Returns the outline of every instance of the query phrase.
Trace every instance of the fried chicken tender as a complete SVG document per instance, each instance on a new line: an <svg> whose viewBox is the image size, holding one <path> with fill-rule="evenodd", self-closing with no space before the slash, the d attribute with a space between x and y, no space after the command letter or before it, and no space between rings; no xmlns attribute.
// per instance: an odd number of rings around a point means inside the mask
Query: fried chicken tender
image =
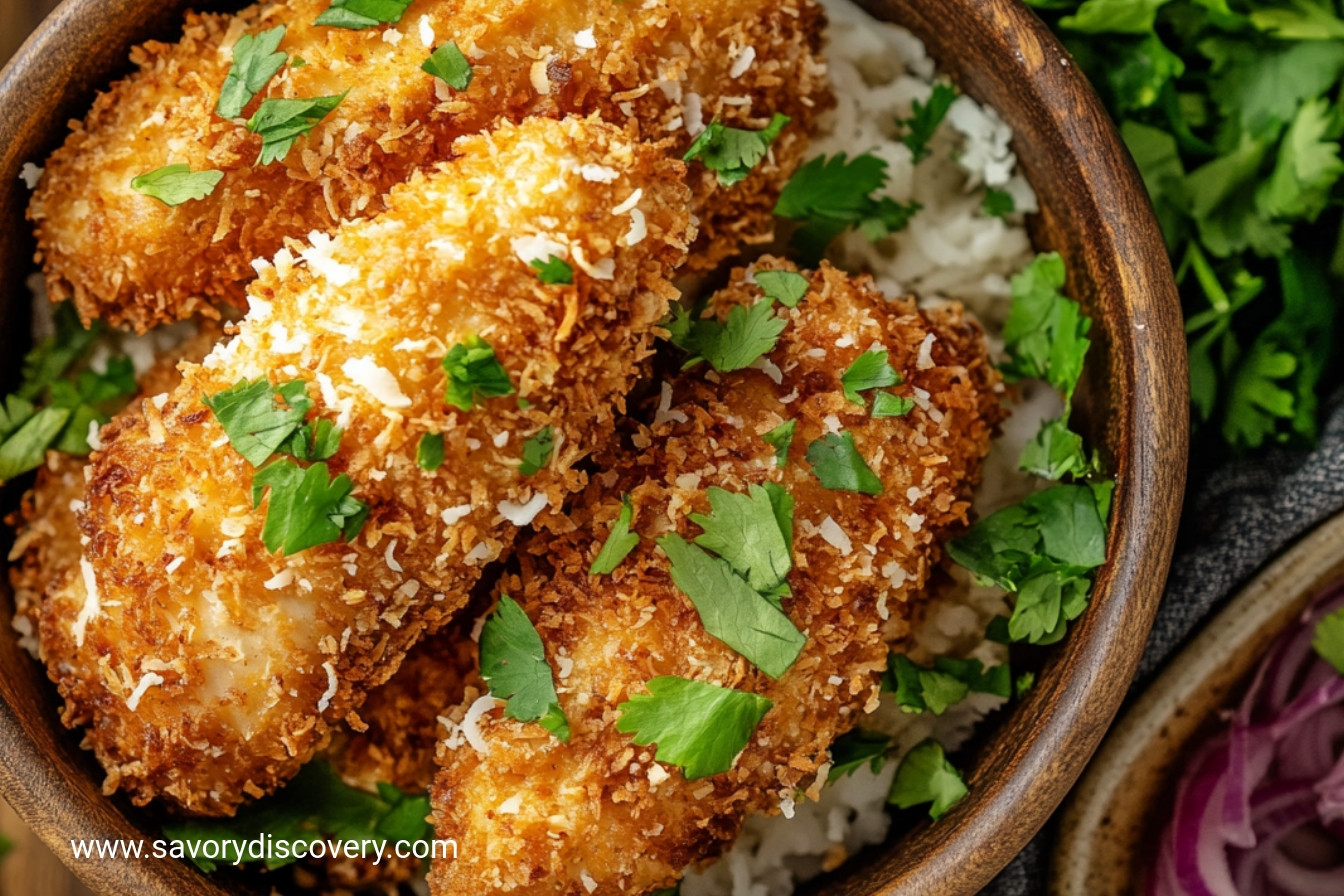
<svg viewBox="0 0 1344 896"><path fill-rule="evenodd" d="M822 15L815 0L655 0L625 4L605 0L417 0L395 26L351 30L313 25L330 0L257 3L235 15L189 14L179 43L150 42L131 53L139 70L110 88L49 161L30 207L50 296L73 299L82 315L142 329L222 304L241 304L253 259L272 256L288 238L335 230L340 221L379 214L390 187L451 156L455 138L530 117L599 114L641 140L662 141L679 158L702 128L716 120L741 128L763 129L777 112L794 120L745 182L726 189L699 163L689 172L703 241L690 258L691 267L707 271L748 244L769 241L776 194L802 158L815 115L831 101L820 51ZM284 69L243 112L250 117L264 98L305 98L349 94L280 162L256 166L262 138L214 112L238 38L284 25L288 28L279 49L306 64ZM132 178L171 164L225 172L211 196L172 207L130 188ZM452 40L470 58L474 76L460 92L420 69L433 48Z"/></svg>
<svg viewBox="0 0 1344 896"><path fill-rule="evenodd" d="M464 603L483 567L510 545L517 530L585 484L574 464L607 436L674 291L669 280L692 236L682 165L600 121L536 119L459 142L457 162L394 189L383 216L346 225L332 241L319 235L299 260L283 249L250 290L251 306L236 335L197 366L184 367L182 385L108 425L93 460L80 527L87 541L78 586L44 606L41 635L50 673L65 699L65 724L87 726L87 741L107 772L106 791L124 790L137 805L159 797L179 811L230 815L243 800L272 791L324 745L338 719L361 728L356 712L367 691L386 680L423 633L440 628ZM203 397L264 377L304 383L313 406L308 421L329 420L343 432L329 475L347 474L370 513L358 537L285 556L266 550L261 534L276 492L253 495L254 469L233 446ZM477 395L470 411L447 404L446 354L478 339L489 345L517 393ZM528 263L550 252L573 259L573 285L544 284ZM549 428L554 445L550 460L531 477L520 473L524 442ZM416 461L422 436L442 434L445 462L432 472ZM591 165L612 173L603 184L582 177Z"/></svg>
<svg viewBox="0 0 1344 896"><path fill-rule="evenodd" d="M720 376L693 371L675 378L652 427L635 433L634 450L594 479L574 513L572 532L538 535L519 550L523 573L502 588L517 599L542 637L572 737L566 745L538 726L507 719L493 706L477 724L485 754L464 743L447 751L432 794L438 836L457 839L460 858L436 863L430 875L432 893L636 894L672 884L686 867L726 850L749 812L774 812L804 789L814 799L826 777L830 744L876 707L889 637L899 636L949 533L965 524L973 486L999 417L997 383L981 333L956 307L922 313L911 300L888 302L870 285L823 265L765 365ZM688 512L708 512L707 486L738 492L765 482L780 483L795 499L794 562L782 608L808 640L794 665L774 681L706 632L695 609L670 579L668 561L653 540L671 531L693 537ZM616 729L619 704L666 674L763 694L774 703L731 771L692 782ZM841 375L858 356L874 347L887 353L905 383L893 390L917 403L907 416L876 419L842 393ZM838 429L852 434L858 452L883 482L881 496L824 489L805 460L810 443ZM587 572L620 510L623 493L632 497L640 543L608 579ZM760 293L739 270L733 283L710 304L721 320L730 305L752 305ZM791 418L797 425L784 468L761 436Z"/></svg>

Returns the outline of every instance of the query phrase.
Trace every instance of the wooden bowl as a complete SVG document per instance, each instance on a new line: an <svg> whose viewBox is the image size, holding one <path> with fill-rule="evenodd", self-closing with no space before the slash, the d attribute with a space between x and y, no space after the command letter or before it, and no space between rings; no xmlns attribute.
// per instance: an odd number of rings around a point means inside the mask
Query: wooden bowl
<svg viewBox="0 0 1344 896"><path fill-rule="evenodd" d="M1037 247L1061 251L1068 265L1071 290L1094 320L1092 353L1081 391L1079 414L1117 479L1107 564L1099 573L1092 605L1051 657L1030 695L978 752L969 773L970 794L946 818L875 850L820 886L828 893L969 895L985 884L1038 830L1067 793L1095 749L1125 694L1162 591L1181 505L1187 449L1187 375L1180 309L1165 249L1140 180L1102 107L1061 46L1029 11L1014 0L864 0L871 12L914 30L966 93L995 107L1016 131L1015 148L1043 208L1032 224ZM28 302L23 284L33 250L22 214L28 196L17 176L23 162L41 160L64 139L66 119L84 115L97 89L127 70L127 51L136 41L174 36L188 0L66 0L0 75L0 271L6 292L0 305L0 345L12 365L23 346ZM84 881L99 892L184 895L246 892L242 883L225 875L207 878L177 861L74 861L68 839L156 837L154 818L99 793L100 773L57 719L55 691L11 636L0 639L0 791ZM0 627L7 631L10 607L0 607Z"/></svg>

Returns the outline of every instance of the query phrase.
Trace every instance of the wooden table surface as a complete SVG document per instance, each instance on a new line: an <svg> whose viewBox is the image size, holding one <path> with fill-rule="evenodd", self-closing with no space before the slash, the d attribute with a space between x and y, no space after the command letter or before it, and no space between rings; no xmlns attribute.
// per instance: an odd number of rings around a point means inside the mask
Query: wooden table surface
<svg viewBox="0 0 1344 896"><path fill-rule="evenodd" d="M31 894L35 896L93 896L27 828L4 801L0 799L0 835L13 843L13 850L0 860L0 896ZM58 0L0 0L0 64L5 63L49 11L56 6ZM7 632L0 632L0 637L13 635Z"/></svg>

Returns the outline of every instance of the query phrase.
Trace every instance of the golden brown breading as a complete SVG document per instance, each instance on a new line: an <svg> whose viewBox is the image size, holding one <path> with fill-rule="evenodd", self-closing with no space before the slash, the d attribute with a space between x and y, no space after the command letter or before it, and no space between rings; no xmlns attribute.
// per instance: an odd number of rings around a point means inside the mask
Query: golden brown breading
<svg viewBox="0 0 1344 896"><path fill-rule="evenodd" d="M725 850L750 812L774 813L804 790L814 799L826 777L830 743L876 707L889 634L898 637L949 532L964 525L973 485L998 420L997 378L979 331L956 307L925 313L909 301L889 303L870 284L826 267L811 277L811 293L786 315L791 323L765 367L721 375L683 374L671 383L673 403L659 412L656 425L635 435L635 451L592 482L574 515L574 531L534 537L520 552L522 576L504 585L533 620L545 645L572 735L565 745L539 726L506 719L497 707L487 711L477 728L489 750L484 756L465 743L447 751L433 793L438 836L457 839L460 858L434 864L432 893L637 894L672 884L685 867ZM780 482L796 501L794 559L784 610L808 639L800 657L774 681L706 632L691 602L671 583L667 560L653 540L673 530L689 537L696 531L686 514L708 511L707 486L739 491L763 482ZM677 675L765 695L774 704L731 771L693 782L615 729L619 704L663 675ZM842 394L841 375L858 356L876 345L886 351L905 383L893 390L918 402L909 416L877 419ZM842 427L885 486L879 497L823 488L804 461L810 443ZM641 542L610 577L591 577L587 571L619 511L621 494L632 495ZM731 304L751 305L760 292L739 275L711 306L721 317ZM761 436L789 418L797 422L785 468Z"/></svg>
<svg viewBox="0 0 1344 896"><path fill-rule="evenodd" d="M235 15L189 15L181 42L145 44L131 54L140 70L110 88L49 161L31 205L50 296L74 299L85 321L98 317L140 329L222 304L241 304L255 258L269 258L288 238L333 231L341 220L372 216L384 208L383 194L413 173L450 157L453 139L525 117L598 113L642 140L669 140L668 151L680 157L697 129L715 120L750 129L763 128L777 111L795 119L749 179L730 189L719 189L715 175L697 164L690 171L703 238L690 263L708 270L749 243L769 241L777 192L801 159L816 112L830 101L819 53L822 17L815 0L651 0L618 4L608 0L417 0L397 25L356 31L312 25L329 0L261 2ZM350 94L280 162L256 167L261 137L213 113L238 37L284 24L289 28L279 48L307 64L282 71L262 97L286 98ZM212 196L171 208L130 188L132 178L172 163L225 172ZM431 48L453 39L473 61L474 77L467 90L456 92L420 69Z"/></svg>
<svg viewBox="0 0 1344 896"><path fill-rule="evenodd" d="M230 814L245 798L270 792L325 744L332 723L354 715L368 690L387 679L422 633L440 627L463 604L481 570L510 544L517 529L585 483L573 464L607 436L674 291L668 278L683 258L691 227L681 164L595 120L574 119L537 119L460 141L458 161L394 189L383 216L352 223L295 258L282 251L251 288L251 309L234 337L197 366L186 367L181 387L106 427L105 450L94 455L82 524L88 582L45 608L40 632L51 673L65 698L64 722L88 727L87 739L107 771L106 790L125 790L137 804L158 797L189 813ZM371 515L358 538L283 556L267 551L261 537L270 497L252 506L253 467L235 450L202 398L257 377L303 381L318 416L344 430L330 475L347 474ZM518 393L485 399L465 413L445 403L445 354L477 336L490 344ZM532 477L519 473L524 441L550 426L556 443L551 461ZM550 252L572 258L573 285L544 285L527 261ZM442 433L445 462L431 473L416 462L420 438ZM607 184L583 178L585 165L612 171ZM629 221L641 211L647 227L634 234Z"/></svg>

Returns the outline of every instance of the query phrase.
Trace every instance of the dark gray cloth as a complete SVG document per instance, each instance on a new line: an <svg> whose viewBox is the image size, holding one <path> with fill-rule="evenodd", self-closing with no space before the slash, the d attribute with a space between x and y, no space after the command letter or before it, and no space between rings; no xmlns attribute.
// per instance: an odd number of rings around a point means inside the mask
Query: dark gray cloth
<svg viewBox="0 0 1344 896"><path fill-rule="evenodd" d="M1166 591L1129 697L1131 701L1197 629L1198 625L1284 548L1344 507L1344 390L1329 402L1324 430L1318 447L1311 451L1270 451L1212 467L1192 461L1180 535ZM984 890L980 896L1037 896L1044 893L1054 825L1050 825Z"/></svg>

